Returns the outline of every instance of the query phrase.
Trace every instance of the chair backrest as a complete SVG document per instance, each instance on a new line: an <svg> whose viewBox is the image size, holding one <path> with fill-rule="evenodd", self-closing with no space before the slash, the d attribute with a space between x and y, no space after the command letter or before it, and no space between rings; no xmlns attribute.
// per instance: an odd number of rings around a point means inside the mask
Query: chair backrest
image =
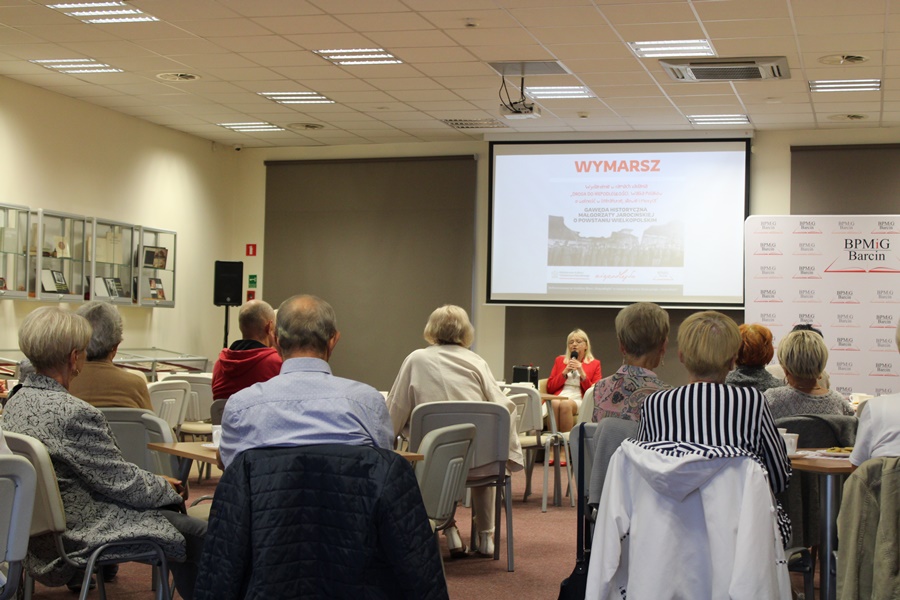
<svg viewBox="0 0 900 600"><path fill-rule="evenodd" d="M798 448L826 448L836 446L848 447L854 445L858 423L858 418L854 416L838 415L809 415L798 415L776 419L777 427L787 429L789 433L799 433Z"/></svg>
<svg viewBox="0 0 900 600"><path fill-rule="evenodd" d="M210 417L212 425L221 425L223 413L226 405L227 399L218 399L213 401L210 410Z"/></svg>
<svg viewBox="0 0 900 600"><path fill-rule="evenodd" d="M191 384L185 381L173 380L167 380L148 384L152 406L155 413L166 421L177 432L184 420L191 394ZM165 402L169 399L173 402Z"/></svg>
<svg viewBox="0 0 900 600"><path fill-rule="evenodd" d="M625 439L636 437L639 426L638 422L612 417L606 417L599 422L594 432L594 453L588 495L588 503L594 505L599 503L606 478L608 466L611 458Z"/></svg>
<svg viewBox="0 0 900 600"><path fill-rule="evenodd" d="M199 373L189 374L180 372L168 376L165 380L166 382L175 381L185 381L189 383L191 387L191 391L197 395L192 398L184 420L193 421L200 421L210 418L210 409L214 399L212 391L212 373Z"/></svg>
<svg viewBox="0 0 900 600"><path fill-rule="evenodd" d="M579 444L581 433L582 424L578 424L571 430L569 444L573 469L577 486L577 476L579 465L583 463L584 483L585 489L579 489L580 494L585 495L589 486L593 462L594 450L594 434L598 425L597 423L584 423L583 455L579 451Z"/></svg>
<svg viewBox="0 0 900 600"><path fill-rule="evenodd" d="M502 386L510 391L509 399L513 401L516 405L517 415L517 431L520 433L539 432L543 429L543 420L541 408L541 400L539 392L533 386L526 384L507 384Z"/></svg>
<svg viewBox="0 0 900 600"><path fill-rule="evenodd" d="M587 389L583 395L583 399L581 407L580 406L577 422L580 423L591 423L593 417L594 403L594 390L596 383Z"/></svg>
<svg viewBox="0 0 900 600"><path fill-rule="evenodd" d="M459 424L432 430L425 435L417 451L424 455L424 459L415 465L416 476L429 518L442 524L454 515L456 505L464 496L474 440L476 435L476 426L472 424Z"/></svg>
<svg viewBox="0 0 900 600"><path fill-rule="evenodd" d="M626 442L617 450L609 464L608 484L600 502L594 533L586 598L612 598L627 585L628 597L715 598L791 598L790 580L774 513L774 503L764 470L758 462L748 456L707 458L699 461L654 452ZM649 553L659 557L671 568L686 573L704 575L660 579L648 578L641 562Z"/></svg>
<svg viewBox="0 0 900 600"><path fill-rule="evenodd" d="M43 443L32 437L6 431L4 435L8 446L13 453L28 459L35 471L36 480L35 499L31 521L30 536L34 536L49 533L63 533L66 529L66 518L56 476L49 453Z"/></svg>
<svg viewBox="0 0 900 600"><path fill-rule="evenodd" d="M36 473L29 460L22 456L12 455L0 455L0 563L23 560L27 551L36 485Z"/></svg>
<svg viewBox="0 0 900 600"><path fill-rule="evenodd" d="M147 440L146 429L142 419L143 415L154 415L150 410L134 408L102 407L98 409L103 413L115 438L116 443L125 459L144 468L147 466L146 449Z"/></svg>
<svg viewBox="0 0 900 600"><path fill-rule="evenodd" d="M170 476L177 474L177 458L169 455L161 456L157 453L148 449L147 444L153 442L174 442L174 437L168 423L147 410L130 408L111 408L99 408L103 413L115 437L117 444L125 459L150 472Z"/></svg>
<svg viewBox="0 0 900 600"><path fill-rule="evenodd" d="M451 425L464 424L474 424L477 429L471 468L476 468L497 463L505 464L509 457L510 414L506 407L489 402L477 401L426 402L415 407L410 418L410 434L409 445L410 451L417 451L425 434L432 430Z"/></svg>
<svg viewBox="0 0 900 600"><path fill-rule="evenodd" d="M34 469L26 457L3 453L0 457L0 563L7 563L9 577L0 590L0 600L5 600L12 597L17 589L23 561L27 553L36 485L36 477ZM0 430L0 439L4 436Z"/></svg>
<svg viewBox="0 0 900 600"><path fill-rule="evenodd" d="M174 455L152 451L145 447L147 457L147 465L144 469L153 473L177 478L179 471L178 459ZM151 414L142 414L141 418L146 432L147 443L170 443L175 441L172 430L164 420Z"/></svg>

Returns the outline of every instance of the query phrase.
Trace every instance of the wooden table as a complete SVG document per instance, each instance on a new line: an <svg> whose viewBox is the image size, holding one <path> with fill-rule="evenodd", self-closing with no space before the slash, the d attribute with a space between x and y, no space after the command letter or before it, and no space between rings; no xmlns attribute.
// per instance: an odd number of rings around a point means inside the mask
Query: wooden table
<svg viewBox="0 0 900 600"><path fill-rule="evenodd" d="M836 600L836 589L830 574L835 562L833 552L837 546L837 530L836 525L840 504L841 491L840 480L854 470L847 454L847 458L818 458L800 457L791 459L793 470L817 474L819 481L820 539L821 549L819 553L820 573L820 598L824 600ZM807 451L818 449L802 449Z"/></svg>
<svg viewBox="0 0 900 600"><path fill-rule="evenodd" d="M192 461L196 460L205 463L217 464L218 458L216 449L203 446L209 442L172 442L170 443L147 443L148 449L173 455L182 459L180 478L183 482L187 481L190 471ZM402 451L396 451L411 463L424 460L424 454Z"/></svg>

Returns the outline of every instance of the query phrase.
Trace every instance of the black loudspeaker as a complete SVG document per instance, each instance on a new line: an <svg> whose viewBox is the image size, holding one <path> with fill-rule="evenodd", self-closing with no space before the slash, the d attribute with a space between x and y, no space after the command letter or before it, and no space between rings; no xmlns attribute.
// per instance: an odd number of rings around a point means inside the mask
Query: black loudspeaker
<svg viewBox="0 0 900 600"><path fill-rule="evenodd" d="M214 305L219 306L241 306L242 300L243 262L237 261L215 261L214 300Z"/></svg>

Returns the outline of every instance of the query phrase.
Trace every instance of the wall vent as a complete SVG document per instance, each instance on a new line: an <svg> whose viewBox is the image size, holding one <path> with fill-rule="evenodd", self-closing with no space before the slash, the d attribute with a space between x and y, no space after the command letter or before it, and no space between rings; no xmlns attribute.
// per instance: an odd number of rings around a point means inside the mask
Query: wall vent
<svg viewBox="0 0 900 600"><path fill-rule="evenodd" d="M786 57L741 57L737 58L687 59L671 59L659 60L660 64L673 80L686 82L715 81L742 81L790 78L790 72Z"/></svg>

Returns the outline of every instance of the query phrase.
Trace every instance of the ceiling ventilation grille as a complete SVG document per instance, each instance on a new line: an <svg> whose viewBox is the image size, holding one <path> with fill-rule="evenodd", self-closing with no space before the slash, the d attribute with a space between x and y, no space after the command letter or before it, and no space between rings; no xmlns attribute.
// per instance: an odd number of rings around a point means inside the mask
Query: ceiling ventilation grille
<svg viewBox="0 0 900 600"><path fill-rule="evenodd" d="M742 81L791 78L786 57L742 57L740 58L687 59L676 60L672 59L660 60L660 64L670 77L677 81L689 82L708 81Z"/></svg>
<svg viewBox="0 0 900 600"><path fill-rule="evenodd" d="M507 125L494 119L443 119L442 122L456 129L484 129L507 128Z"/></svg>

